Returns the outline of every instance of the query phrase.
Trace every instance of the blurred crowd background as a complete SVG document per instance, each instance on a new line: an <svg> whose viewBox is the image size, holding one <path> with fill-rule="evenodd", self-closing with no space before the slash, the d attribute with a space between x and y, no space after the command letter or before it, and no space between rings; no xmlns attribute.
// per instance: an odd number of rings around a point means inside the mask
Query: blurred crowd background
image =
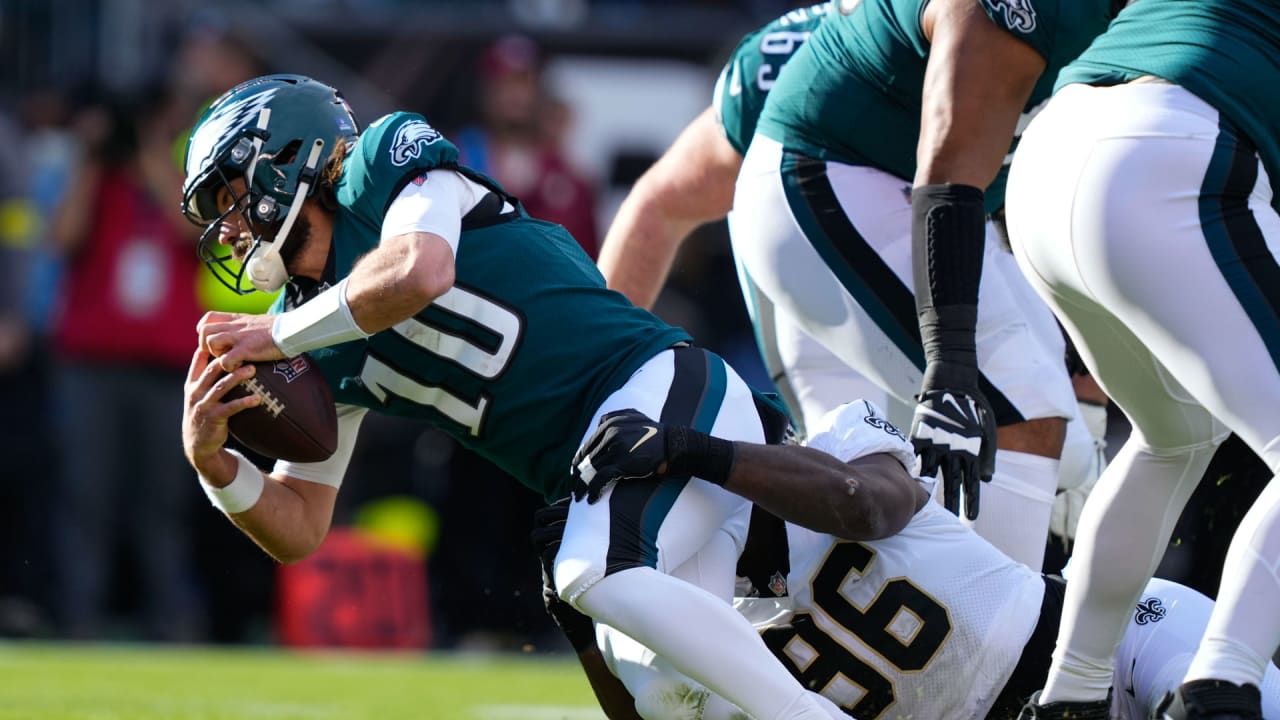
<svg viewBox="0 0 1280 720"><path fill-rule="evenodd" d="M802 2L766 0L0 0L0 259L0 636L85 640L348 645L527 651L564 648L541 608L539 576L526 539L539 498L435 431L370 414L341 494L335 532L316 558L280 569L207 504L181 454L182 382L202 311L264 309L271 298L229 296L195 260L196 229L178 211L186 134L203 106L236 83L266 72L304 73L342 89L365 124L394 108L421 112L461 148L464 162L494 175L538 216L565 225L593 257L620 198L688 121L708 105L717 70L743 34ZM729 360L753 386L769 388L739 296L723 223L703 227L683 251L657 312ZM1268 476L1255 459L1234 440L1218 456L1161 572L1213 593L1228 533ZM1124 435L1123 420L1114 416L1112 450Z"/></svg>

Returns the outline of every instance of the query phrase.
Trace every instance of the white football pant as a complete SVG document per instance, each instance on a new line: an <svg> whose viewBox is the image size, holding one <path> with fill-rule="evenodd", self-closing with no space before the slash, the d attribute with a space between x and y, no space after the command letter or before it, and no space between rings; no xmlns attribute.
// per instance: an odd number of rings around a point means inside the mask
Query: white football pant
<svg viewBox="0 0 1280 720"><path fill-rule="evenodd" d="M1101 477L1082 514L1055 661L1043 701L1102 698L1111 680L1110 664L1128 612L1161 557L1180 512L1221 441L1233 430L1275 470L1280 463L1280 268L1275 262L1280 220L1272 206L1271 184L1252 144L1212 107L1180 87L1161 82L1138 82L1104 89L1074 84L1060 91L1027 129L1014 161L1008 189L1008 226L1020 266L1068 330L1097 381L1132 421L1133 435ZM1240 524L1228 553L1217 604L1187 680L1210 677L1256 684L1280 641L1280 485L1273 481Z"/></svg>

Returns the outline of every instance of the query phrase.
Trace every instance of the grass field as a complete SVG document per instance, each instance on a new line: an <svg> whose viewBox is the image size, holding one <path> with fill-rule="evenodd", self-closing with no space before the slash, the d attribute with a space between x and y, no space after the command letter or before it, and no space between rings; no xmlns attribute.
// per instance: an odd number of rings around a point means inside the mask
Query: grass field
<svg viewBox="0 0 1280 720"><path fill-rule="evenodd" d="M603 720L582 672L571 658L492 656L340 654L294 654L273 650L164 649L142 646L104 647L0 643L0 720Z"/></svg>

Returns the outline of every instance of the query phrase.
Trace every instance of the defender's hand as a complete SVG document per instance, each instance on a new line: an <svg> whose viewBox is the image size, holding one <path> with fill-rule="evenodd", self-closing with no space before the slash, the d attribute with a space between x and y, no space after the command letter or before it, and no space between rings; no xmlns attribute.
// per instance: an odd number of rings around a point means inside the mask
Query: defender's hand
<svg viewBox="0 0 1280 720"><path fill-rule="evenodd" d="M595 503L606 489L616 481L626 479L641 479L664 475L666 468L666 427L634 409L624 409L603 415L596 430L574 457L571 473L573 480L573 498L578 501L584 498L590 503Z"/></svg>
<svg viewBox="0 0 1280 720"><path fill-rule="evenodd" d="M272 337L272 328L275 318L271 315L262 315L216 312L207 312L197 325L200 347L215 357L224 371L230 372L247 362L285 359L285 355L276 345Z"/></svg>
<svg viewBox="0 0 1280 720"><path fill-rule="evenodd" d="M567 521L569 506L569 498L565 498L553 504L535 511L533 529L530 536L530 542L535 553L539 557L542 579L542 595L545 609L568 639L575 650L579 652L595 643L594 625L590 618L575 609L560 598L554 583L554 562L559 551Z"/></svg>
<svg viewBox="0 0 1280 720"><path fill-rule="evenodd" d="M962 489L965 497L966 518L973 520L979 515L979 481L989 482L994 472L996 441L996 428L993 411L979 390L961 391L943 389L926 389L919 395L910 433L912 443L921 461L920 475L933 477L941 468L945 508L958 515Z"/></svg>

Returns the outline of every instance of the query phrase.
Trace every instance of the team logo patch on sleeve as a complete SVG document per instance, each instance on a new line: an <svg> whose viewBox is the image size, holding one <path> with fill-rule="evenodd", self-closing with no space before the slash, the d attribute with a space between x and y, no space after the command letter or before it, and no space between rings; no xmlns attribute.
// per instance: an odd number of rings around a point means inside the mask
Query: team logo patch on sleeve
<svg viewBox="0 0 1280 720"><path fill-rule="evenodd" d="M398 128L391 144L390 153L392 163L396 166L404 166L413 159L419 158L426 147L440 140L443 136L425 121L417 120L412 120L405 123Z"/></svg>
<svg viewBox="0 0 1280 720"><path fill-rule="evenodd" d="M1141 625L1145 625L1157 622L1163 619L1167 613L1162 601L1159 597L1152 596L1141 600L1136 606L1134 619L1136 624Z"/></svg>
<svg viewBox="0 0 1280 720"><path fill-rule="evenodd" d="M1034 31L1037 25L1037 19L1035 10L1030 0L982 0L994 13L1003 13L1006 26L1010 29L1026 34Z"/></svg>

